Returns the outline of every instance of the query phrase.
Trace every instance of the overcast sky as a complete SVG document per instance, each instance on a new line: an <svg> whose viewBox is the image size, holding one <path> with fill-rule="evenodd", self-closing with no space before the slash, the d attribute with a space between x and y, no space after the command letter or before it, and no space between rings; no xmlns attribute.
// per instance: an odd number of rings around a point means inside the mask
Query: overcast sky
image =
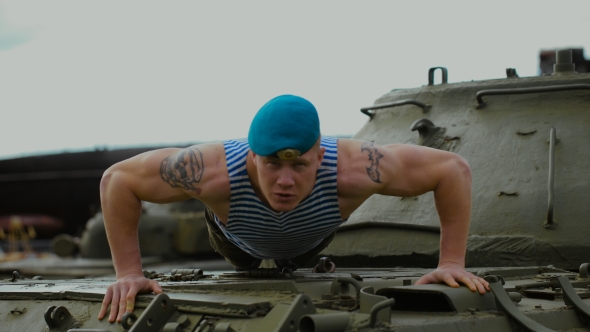
<svg viewBox="0 0 590 332"><path fill-rule="evenodd" d="M353 135L368 120L358 109L373 104L377 98L394 88L411 88L427 84L427 71L432 66L448 67L450 82L505 78L505 68L516 68L521 77L538 75L538 50L571 47L585 47L587 59L590 52L590 1L319 1L94 1L0 1L0 159L41 152L54 152L139 145L162 145L245 137L253 115L269 99L280 94L298 94L308 99L318 107L323 135Z"/></svg>

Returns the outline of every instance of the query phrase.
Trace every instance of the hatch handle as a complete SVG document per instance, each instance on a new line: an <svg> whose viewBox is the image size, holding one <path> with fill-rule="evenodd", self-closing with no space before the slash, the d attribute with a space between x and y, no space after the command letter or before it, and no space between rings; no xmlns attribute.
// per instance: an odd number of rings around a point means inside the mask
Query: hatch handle
<svg viewBox="0 0 590 332"><path fill-rule="evenodd" d="M357 326L357 328L362 328L369 327L374 328L378 321L379 312L385 308L389 308L390 311L392 309L390 309L394 304L395 306L395 300L394 298L390 298L381 301L372 306L370 310L370 320L366 322L362 323Z"/></svg>
<svg viewBox="0 0 590 332"><path fill-rule="evenodd" d="M573 306L578 313L579 313L581 318L585 320L586 326L590 326L590 308L582 300L577 294L567 277L563 276L558 276L560 277L555 277L561 286L563 292L564 302L569 306Z"/></svg>
<svg viewBox="0 0 590 332"><path fill-rule="evenodd" d="M375 323L376 324L379 311L386 308L391 308L395 303L395 299L391 298L391 299L384 300L376 304L371 308L370 317L370 327L375 327Z"/></svg>
<svg viewBox="0 0 590 332"><path fill-rule="evenodd" d="M484 279L489 282L489 286L495 296L497 307L498 309L503 311L507 314L522 327L524 327L531 331L546 332L554 331L544 326L528 317L517 308L499 281L495 276L489 275L484 278Z"/></svg>
<svg viewBox="0 0 590 332"><path fill-rule="evenodd" d="M554 206L554 184L555 162L555 155L556 135L556 131L553 127L550 129L549 148L549 163L548 186L548 203L547 218L544 224L544 228L550 229L555 227L555 222L553 218Z"/></svg>
<svg viewBox="0 0 590 332"><path fill-rule="evenodd" d="M476 109L480 109L485 108L486 104L483 99L484 96L495 95L525 94L532 93L549 92L553 92L585 89L590 90L590 84L571 84L567 85L562 85L548 86L538 87L520 88L498 89L481 90L476 93L476 97L477 103Z"/></svg>
<svg viewBox="0 0 590 332"><path fill-rule="evenodd" d="M430 86L434 85L434 72L438 69L440 69L442 73L442 80L441 84L446 84L448 81L448 71L446 67L433 67L429 69L428 78L428 85Z"/></svg>
<svg viewBox="0 0 590 332"><path fill-rule="evenodd" d="M360 298L359 302L360 308L359 313L368 313L373 314L372 309L378 304L388 299L387 297L379 295L374 295L374 289L372 286L368 286L361 289L360 294ZM391 311L378 310L375 319L379 319L380 321L387 322L391 321Z"/></svg>
<svg viewBox="0 0 590 332"><path fill-rule="evenodd" d="M340 290L341 288L340 284L350 284L354 286L356 293L356 300L358 305L360 298L360 291L362 287L362 285L356 280L350 277L337 277L332 281L331 288L331 293L336 295L340 294Z"/></svg>
<svg viewBox="0 0 590 332"><path fill-rule="evenodd" d="M382 104L379 104L367 107L361 108L361 112L366 115L370 117L371 120L374 116L376 112L369 112L370 110L374 110L393 107L406 105L410 104L415 105L422 108L424 114L430 110L431 106L423 103L419 101L412 99L406 99Z"/></svg>

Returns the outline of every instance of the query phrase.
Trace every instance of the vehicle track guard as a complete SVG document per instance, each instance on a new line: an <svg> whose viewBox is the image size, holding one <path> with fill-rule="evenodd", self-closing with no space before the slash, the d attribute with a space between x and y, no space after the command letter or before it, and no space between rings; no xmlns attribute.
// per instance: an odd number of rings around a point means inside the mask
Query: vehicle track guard
<svg viewBox="0 0 590 332"><path fill-rule="evenodd" d="M520 311L513 302L501 284L495 276L486 276L484 279L489 282L489 286L495 296L496 300L497 308L510 316L518 325L531 331L542 332L550 332L554 330L548 328L533 320Z"/></svg>
<svg viewBox="0 0 590 332"><path fill-rule="evenodd" d="M587 306L577 294L568 278L564 276L555 277L561 286L563 292L564 302L569 306L573 306L578 314L581 321L588 327L590 327L590 307Z"/></svg>

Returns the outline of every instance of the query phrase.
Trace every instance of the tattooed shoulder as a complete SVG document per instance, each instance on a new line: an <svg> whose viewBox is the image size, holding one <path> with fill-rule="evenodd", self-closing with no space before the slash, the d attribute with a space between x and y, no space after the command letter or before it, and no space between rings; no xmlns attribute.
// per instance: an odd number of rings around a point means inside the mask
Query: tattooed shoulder
<svg viewBox="0 0 590 332"><path fill-rule="evenodd" d="M204 171L204 165L202 153L197 147L190 147L182 150L177 153L164 158L161 163L160 170L161 179L172 187L182 187L187 190L198 190L193 184L200 182Z"/></svg>
<svg viewBox="0 0 590 332"><path fill-rule="evenodd" d="M382 183L380 180L380 175L378 167L379 165L379 161L383 156L375 146L373 142L366 142L361 145L361 152L368 151L368 158L371 163L370 167L366 167L367 174L371 180L377 183Z"/></svg>

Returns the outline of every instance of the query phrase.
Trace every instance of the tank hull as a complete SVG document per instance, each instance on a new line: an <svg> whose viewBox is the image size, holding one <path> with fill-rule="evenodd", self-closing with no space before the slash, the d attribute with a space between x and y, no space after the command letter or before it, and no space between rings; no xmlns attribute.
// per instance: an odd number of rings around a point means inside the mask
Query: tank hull
<svg viewBox="0 0 590 332"><path fill-rule="evenodd" d="M494 282L496 291L483 295L472 292L465 287L453 288L442 285L412 286L418 277L429 271L424 269L387 268L379 269L339 269L335 274L313 273L308 269L288 274L276 274L272 277L247 277L246 273L230 272L206 272L199 276L183 274L180 269L153 275L159 281L166 295L139 295L136 300L136 307L125 324L97 320L103 297L108 286L115 279L107 278L62 281L21 279L0 281L0 325L3 331L184 331L406 331L410 332L441 331L508 331L535 326L537 331L590 331L578 308L566 305L569 288L560 289L556 276L561 276L570 286L576 300L586 309L590 308L590 295L585 288L590 279L580 278L580 274L545 267L472 269L473 273L481 275L495 275L506 283ZM552 281L558 286L551 289Z"/></svg>

